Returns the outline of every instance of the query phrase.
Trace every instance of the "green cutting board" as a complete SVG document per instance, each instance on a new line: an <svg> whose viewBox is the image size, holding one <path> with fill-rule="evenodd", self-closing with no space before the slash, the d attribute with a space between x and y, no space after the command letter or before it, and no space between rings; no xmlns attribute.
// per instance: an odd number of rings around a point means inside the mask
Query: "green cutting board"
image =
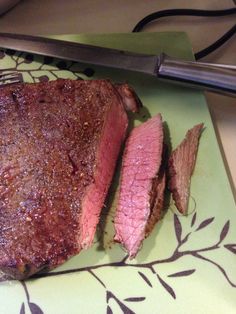
<svg viewBox="0 0 236 314"><path fill-rule="evenodd" d="M236 313L236 227L236 208L205 99L201 92L162 83L156 79L140 74L85 65L8 51L0 53L1 68L16 69L22 72L25 81L34 82L62 77L76 79L110 78L114 81L127 82L134 87L144 105L140 114L133 119L135 126L159 111L167 123L171 137L172 148L176 146L183 138L187 130L197 123L204 122L205 129L202 135L194 174L192 178L190 207L188 216L179 216L172 202L163 220L157 224L150 237L144 241L143 245L135 260L130 261L125 258L126 254L119 245L112 243L112 220L116 201L115 192L116 181L111 190L109 200L110 208L107 216L103 215L95 242L92 248L83 252L52 272L43 274L37 278L20 282L3 280L0 284L0 314L42 313L49 314L110 314L129 313L162 314L177 313L181 314L218 313ZM113 34L57 36L57 38L145 53L156 54L163 52L176 57L192 60L193 56L188 37L183 33L143 33L139 34Z"/></svg>

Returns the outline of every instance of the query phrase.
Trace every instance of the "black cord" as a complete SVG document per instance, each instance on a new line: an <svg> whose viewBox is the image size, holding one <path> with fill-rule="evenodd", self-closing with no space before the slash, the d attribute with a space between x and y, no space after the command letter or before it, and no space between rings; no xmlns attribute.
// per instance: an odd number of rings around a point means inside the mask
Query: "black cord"
<svg viewBox="0 0 236 314"><path fill-rule="evenodd" d="M236 23L230 30L225 33L222 37L217 40L212 44L204 49L196 53L195 54L195 59L198 60L206 56L214 51L220 47L233 36L236 32Z"/></svg>
<svg viewBox="0 0 236 314"><path fill-rule="evenodd" d="M140 32L146 25L155 20L163 17L176 16L193 16L214 17L225 16L229 15L236 14L236 8L229 8L231 9L219 10L209 10L187 9L174 9L158 11L148 15L138 22L134 28L132 32ZM212 44L206 48L196 53L195 54L195 59L198 60L206 56L221 46L233 36L236 32L236 24L220 38Z"/></svg>

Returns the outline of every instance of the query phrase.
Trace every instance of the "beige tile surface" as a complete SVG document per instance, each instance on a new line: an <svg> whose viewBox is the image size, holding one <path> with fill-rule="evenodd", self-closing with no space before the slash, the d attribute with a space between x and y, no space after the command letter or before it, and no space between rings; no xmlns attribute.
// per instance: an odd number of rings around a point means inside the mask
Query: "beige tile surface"
<svg viewBox="0 0 236 314"><path fill-rule="evenodd" d="M22 0L17 6L6 14L0 17L0 28L1 32L7 32L33 34L99 33L102 32L130 32L138 21L146 15L157 10L174 8L220 9L234 7L235 3L231 0L200 0L196 1L176 0L163 1L149 0L113 0L109 1L105 0L89 0L85 1L75 0ZM144 31L163 31L167 30L176 31L186 31L190 37L194 51L197 51L205 47L219 37L235 23L235 15L221 18L201 18L185 17L165 18L146 27ZM223 151L228 169L230 169L231 179L235 190L236 184L236 98L225 97L208 93L206 96ZM236 35L230 42L213 54L205 58L205 61L236 64Z"/></svg>

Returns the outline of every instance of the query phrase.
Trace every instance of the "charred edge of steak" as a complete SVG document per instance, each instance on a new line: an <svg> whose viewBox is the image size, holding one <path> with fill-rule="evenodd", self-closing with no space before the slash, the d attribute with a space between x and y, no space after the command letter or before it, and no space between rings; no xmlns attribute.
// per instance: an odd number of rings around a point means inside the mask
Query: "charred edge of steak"
<svg viewBox="0 0 236 314"><path fill-rule="evenodd" d="M141 101L132 87L131 87L127 84L115 84L115 87L119 94L121 98L125 108L128 111L134 112L138 112L141 107L142 107L142 103Z"/></svg>
<svg viewBox="0 0 236 314"><path fill-rule="evenodd" d="M180 213L185 214L187 213L188 206L189 200L189 194L191 179L194 169L197 155L200 136L204 125L205 124L201 123L188 130L184 139L174 151L172 152L168 162L168 187L172 194L173 199L177 208Z"/></svg>
<svg viewBox="0 0 236 314"><path fill-rule="evenodd" d="M1 272L5 273L4 274L4 280L24 280L28 278L33 275L33 274L42 270L47 267L47 266L39 268L34 266L30 264L15 264L11 266L10 265L4 266L1 265Z"/></svg>
<svg viewBox="0 0 236 314"><path fill-rule="evenodd" d="M168 159L168 148L167 146L164 142L163 145L162 160L161 165L159 171L156 178L153 179L152 185L152 189L150 193L150 216L149 216L145 231L145 237L148 237L153 229L156 223L163 217L164 211L165 199L166 181L166 171Z"/></svg>

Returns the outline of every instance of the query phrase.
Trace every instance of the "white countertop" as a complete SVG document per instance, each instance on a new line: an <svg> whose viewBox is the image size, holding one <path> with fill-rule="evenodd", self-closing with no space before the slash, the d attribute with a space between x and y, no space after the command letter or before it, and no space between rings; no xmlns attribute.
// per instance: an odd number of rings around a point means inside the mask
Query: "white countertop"
<svg viewBox="0 0 236 314"><path fill-rule="evenodd" d="M88 0L84 1L72 0L22 0L19 4L6 14L0 17L0 28L1 32L6 32L32 34L62 34L83 33L130 32L137 22L146 15L155 11L172 8L220 9L234 7L235 3L231 0L200 0L196 1L178 0L161 1L151 0L113 0L109 1L105 0ZM235 24L236 15L219 18L179 17L162 19L145 28L145 31L183 31L187 32L191 40L194 51L196 52L207 46L218 38ZM206 96L224 158L235 195L236 185L236 98L232 98L209 93ZM204 59L206 61L220 63L236 64L236 35L230 41L217 51Z"/></svg>

